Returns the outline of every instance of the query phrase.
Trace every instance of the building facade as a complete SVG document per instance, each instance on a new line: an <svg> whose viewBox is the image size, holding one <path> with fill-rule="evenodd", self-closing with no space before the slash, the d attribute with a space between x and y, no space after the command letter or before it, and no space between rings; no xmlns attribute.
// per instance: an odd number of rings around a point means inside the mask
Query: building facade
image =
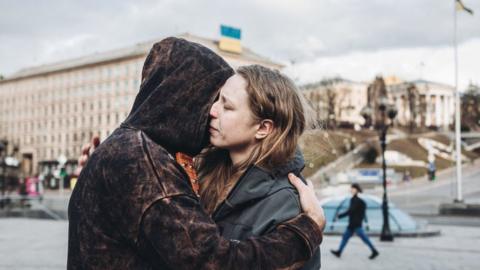
<svg viewBox="0 0 480 270"><path fill-rule="evenodd" d="M357 82L339 78L335 78L327 81L323 81L319 83L307 85L302 88L302 92L307 100L309 100L311 106L315 114L315 119L321 123L327 123L332 120L334 120L336 124L347 123L362 125L364 121L360 113L361 109L367 104L367 90L368 84L361 82Z"/></svg>
<svg viewBox="0 0 480 270"><path fill-rule="evenodd" d="M454 105L455 99L455 88L449 85L423 80L414 80L416 81L402 82L387 85L387 90L389 94L389 99L396 107L398 111L396 119L396 123L404 126L408 126L413 122L416 127L433 127L446 130L454 123L454 117L455 109Z"/></svg>
<svg viewBox="0 0 480 270"><path fill-rule="evenodd" d="M381 79L386 89L386 95L391 103L394 104L398 111L395 123L402 126L410 126L413 120L415 127L432 127L442 129L448 129L453 124L454 118L454 87L439 83L423 80L403 81L395 77L388 77L383 80L379 76L370 86L374 85L375 81ZM306 85L302 87L302 91L306 98L310 103L315 115L315 119L322 123L328 123L334 118L336 125L343 123L350 123L356 125L364 125L365 121L361 112L363 108L369 105L377 106L377 100L373 100L369 101L369 99L378 99L380 95L369 95L369 84L362 82L357 82L339 78L325 80L318 83Z"/></svg>
<svg viewBox="0 0 480 270"><path fill-rule="evenodd" d="M68 174L74 171L77 157L80 153L82 145L89 141L93 135L99 135L102 141L125 119L129 112L139 88L143 63L154 41L135 45L131 47L48 65L24 69L0 81L0 139L7 141L11 147L17 147L25 176L38 173L43 174L51 172L57 165L59 160L67 160L66 165ZM179 37L202 44L219 54L233 67L252 64L259 64L280 70L283 66L259 55L244 47L241 54L221 51L218 47L218 41L195 36L188 34L179 35Z"/></svg>

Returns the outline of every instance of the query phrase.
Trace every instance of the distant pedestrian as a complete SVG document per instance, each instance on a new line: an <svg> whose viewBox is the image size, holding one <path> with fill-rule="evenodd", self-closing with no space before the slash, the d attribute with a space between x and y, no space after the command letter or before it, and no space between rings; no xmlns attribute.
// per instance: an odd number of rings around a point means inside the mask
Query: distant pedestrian
<svg viewBox="0 0 480 270"><path fill-rule="evenodd" d="M403 181L406 182L410 182L411 178L410 171L407 170L407 172L406 170L403 176Z"/></svg>
<svg viewBox="0 0 480 270"><path fill-rule="evenodd" d="M428 171L429 179L430 181L434 181L436 177L435 176L436 168L435 163L434 161L430 161L428 165Z"/></svg>
<svg viewBox="0 0 480 270"><path fill-rule="evenodd" d="M362 224L365 217L366 209L366 203L362 199L358 197L358 193L362 192L360 185L354 182L351 186L351 192L353 196L350 201L349 209L345 212L338 215L338 219L347 216L349 217L349 221L348 226L342 237L342 241L338 250L331 250L331 253L335 255L336 257L340 257L348 241L355 232L370 249L371 249L372 253L369 257L369 259L373 259L379 255L379 253L373 245L363 229Z"/></svg>

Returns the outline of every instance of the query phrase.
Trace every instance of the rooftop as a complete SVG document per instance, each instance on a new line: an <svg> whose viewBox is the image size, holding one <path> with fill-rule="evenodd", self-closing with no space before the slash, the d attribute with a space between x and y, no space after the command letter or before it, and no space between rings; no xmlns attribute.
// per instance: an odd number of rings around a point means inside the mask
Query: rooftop
<svg viewBox="0 0 480 270"><path fill-rule="evenodd" d="M391 84L387 86L391 86L395 87L402 86L408 84L414 84L418 86L420 85L424 85L439 86L447 88L453 88L455 87L447 84L431 81L423 79L415 79L417 80L407 81L403 81L396 84Z"/></svg>
<svg viewBox="0 0 480 270"><path fill-rule="evenodd" d="M142 56L146 56L154 43L160 41L161 39L154 40L138 43L132 46L124 48L112 50L106 52L96 53L81 57L38 66L25 68L5 78L2 82L51 73L83 67L96 64L132 58ZM274 62L269 59L254 52L251 49L244 47L242 53L240 54L226 52L219 49L217 40L196 36L188 33L184 33L177 36L177 37L186 39L190 41L202 44L223 57L248 61L273 66L277 68L283 68L282 64Z"/></svg>

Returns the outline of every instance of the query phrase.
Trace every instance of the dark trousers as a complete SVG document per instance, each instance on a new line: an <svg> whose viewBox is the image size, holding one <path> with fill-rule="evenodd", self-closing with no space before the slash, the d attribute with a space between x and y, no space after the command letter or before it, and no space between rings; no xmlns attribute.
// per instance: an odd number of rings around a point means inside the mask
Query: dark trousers
<svg viewBox="0 0 480 270"><path fill-rule="evenodd" d="M348 240L352 237L354 233L358 235L362 240L372 251L376 250L375 248L369 239L364 230L361 226L356 228L347 228L342 237L342 240L339 248L339 252L341 253L345 247L348 242Z"/></svg>

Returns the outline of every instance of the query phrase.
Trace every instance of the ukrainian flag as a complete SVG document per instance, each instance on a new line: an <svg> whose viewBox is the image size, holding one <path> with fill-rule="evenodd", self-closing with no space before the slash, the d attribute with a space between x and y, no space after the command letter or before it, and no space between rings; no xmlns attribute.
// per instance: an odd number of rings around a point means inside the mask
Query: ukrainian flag
<svg viewBox="0 0 480 270"><path fill-rule="evenodd" d="M456 0L456 7L458 11L465 11L471 14L472 16L473 14L474 13L472 9L465 7L465 6L462 2L461 0Z"/></svg>
<svg viewBox="0 0 480 270"><path fill-rule="evenodd" d="M242 52L241 39L241 30L237 28L232 27L223 25L221 25L221 37L219 43L219 48L224 51L236 53L240 53Z"/></svg>

